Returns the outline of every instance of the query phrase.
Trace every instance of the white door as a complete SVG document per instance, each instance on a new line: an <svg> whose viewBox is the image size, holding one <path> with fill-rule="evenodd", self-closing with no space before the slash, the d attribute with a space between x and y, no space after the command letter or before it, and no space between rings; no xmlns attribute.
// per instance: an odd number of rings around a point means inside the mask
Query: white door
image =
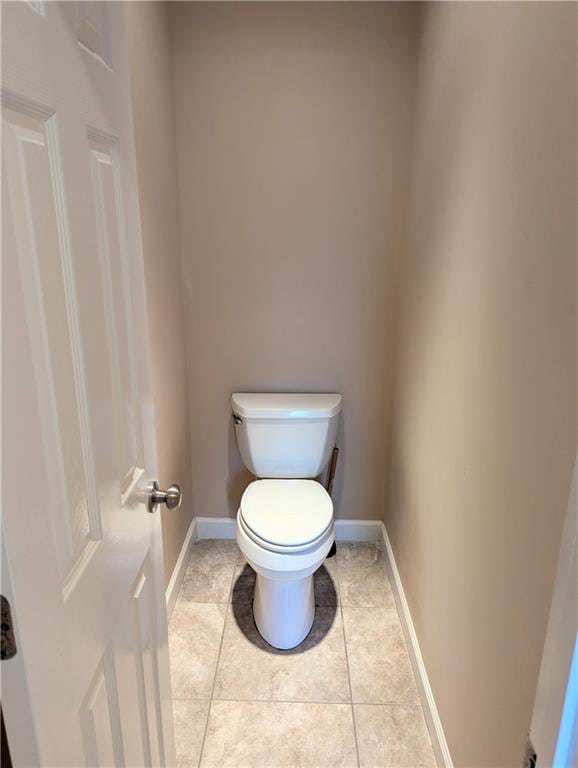
<svg viewBox="0 0 578 768"><path fill-rule="evenodd" d="M122 3L3 2L2 142L3 146L2 417L3 592L10 598L17 634L18 656L2 663L2 704L14 766L154 766L174 763L167 638L159 515L148 513L144 494L156 472L135 162Z"/></svg>

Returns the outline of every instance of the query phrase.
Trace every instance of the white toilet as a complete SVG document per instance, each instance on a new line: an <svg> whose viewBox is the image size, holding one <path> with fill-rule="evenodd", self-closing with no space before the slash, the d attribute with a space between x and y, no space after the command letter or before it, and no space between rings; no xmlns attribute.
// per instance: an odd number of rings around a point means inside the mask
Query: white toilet
<svg viewBox="0 0 578 768"><path fill-rule="evenodd" d="M247 487L242 497L237 517L236 538L241 551L257 574L253 610L256 625L263 638L275 648L288 649L296 646L309 634L314 618L313 574L322 564L334 542L333 506L330 497L322 485L315 480L327 465L335 444L342 397L338 394L272 394L236 393L231 396L237 443L245 466L258 478Z"/></svg>

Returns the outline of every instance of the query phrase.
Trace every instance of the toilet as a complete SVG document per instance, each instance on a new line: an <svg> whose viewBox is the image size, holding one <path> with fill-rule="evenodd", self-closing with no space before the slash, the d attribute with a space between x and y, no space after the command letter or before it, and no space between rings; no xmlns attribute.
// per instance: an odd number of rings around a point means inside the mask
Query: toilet
<svg viewBox="0 0 578 768"><path fill-rule="evenodd" d="M243 463L257 479L250 483L243 494L237 515L236 534L237 542L247 561L257 574L253 605L255 624L262 637L276 649L290 649L301 643L311 630L315 610L313 575L322 564L334 542L333 504L325 488L315 480L327 466L335 444L342 399L340 394L294 394L234 393L231 399L236 440Z"/></svg>

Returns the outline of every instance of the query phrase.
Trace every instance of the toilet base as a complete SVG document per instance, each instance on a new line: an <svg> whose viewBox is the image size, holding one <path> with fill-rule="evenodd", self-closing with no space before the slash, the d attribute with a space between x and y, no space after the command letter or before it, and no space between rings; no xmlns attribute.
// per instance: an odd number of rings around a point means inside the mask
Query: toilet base
<svg viewBox="0 0 578 768"><path fill-rule="evenodd" d="M313 575L294 580L279 580L271 579L257 573L253 607L255 623L260 634L273 647L284 650L296 647L307 637L312 627L315 611Z"/></svg>

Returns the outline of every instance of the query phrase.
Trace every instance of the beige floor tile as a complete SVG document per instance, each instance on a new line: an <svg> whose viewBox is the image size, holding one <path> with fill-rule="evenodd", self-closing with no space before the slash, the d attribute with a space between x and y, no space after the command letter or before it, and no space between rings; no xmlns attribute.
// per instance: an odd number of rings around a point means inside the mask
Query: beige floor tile
<svg viewBox="0 0 578 768"><path fill-rule="evenodd" d="M355 705L355 720L360 761L361 768L435 768L436 764L428 732L421 707L405 707L370 705Z"/></svg>
<svg viewBox="0 0 578 768"><path fill-rule="evenodd" d="M351 709L350 705L302 703L212 701L201 764L203 768L217 767L222 768L353 768L357 762Z"/></svg>
<svg viewBox="0 0 578 768"><path fill-rule="evenodd" d="M188 603L179 599L175 606L169 627L169 644L171 667L172 690L174 698L210 698L227 605L217 604Z"/></svg>
<svg viewBox="0 0 578 768"><path fill-rule="evenodd" d="M314 583L315 603L319 606L335 606L339 604L339 591L335 558L327 560L314 575ZM252 568L243 560L236 568L233 583L231 599L233 603L249 603L253 602L256 575Z"/></svg>
<svg viewBox="0 0 578 768"><path fill-rule="evenodd" d="M341 604L345 606L372 607L383 607L388 608L394 606L394 600L387 572L384 554L379 545L371 542L345 543L337 543L337 571L339 582Z"/></svg>
<svg viewBox="0 0 578 768"><path fill-rule="evenodd" d="M314 583L315 603L319 606L334 606L339 605L339 591L336 558L334 557L325 560L323 564L314 574Z"/></svg>
<svg viewBox="0 0 578 768"><path fill-rule="evenodd" d="M236 566L235 574L233 580L231 599L232 603L252 603L254 594L256 575L254 570L244 560Z"/></svg>
<svg viewBox="0 0 578 768"><path fill-rule="evenodd" d="M342 702L350 700L346 660L341 617L339 611L334 608L318 607L310 635L296 648L289 651L279 651L268 645L260 636L254 624L251 603L230 605L217 672L214 696L220 699L242 699L288 701L322 701Z"/></svg>
<svg viewBox="0 0 578 768"><path fill-rule="evenodd" d="M176 699L173 703L173 709L177 768L197 768L199 761L210 701L206 700Z"/></svg>
<svg viewBox="0 0 578 768"><path fill-rule="evenodd" d="M357 703L377 704L418 705L419 700L410 660L396 609L359 608L343 607L343 616L353 701Z"/></svg>
<svg viewBox="0 0 578 768"><path fill-rule="evenodd" d="M234 540L214 540L208 539L196 542L193 547L191 557L179 595L179 599L190 602L205 603L228 602L232 579L238 557L238 548Z"/></svg>
<svg viewBox="0 0 578 768"><path fill-rule="evenodd" d="M238 566L243 565L246 563L246 559L244 555L238 546L238 544L236 544L237 548L237 558L236 565Z"/></svg>

